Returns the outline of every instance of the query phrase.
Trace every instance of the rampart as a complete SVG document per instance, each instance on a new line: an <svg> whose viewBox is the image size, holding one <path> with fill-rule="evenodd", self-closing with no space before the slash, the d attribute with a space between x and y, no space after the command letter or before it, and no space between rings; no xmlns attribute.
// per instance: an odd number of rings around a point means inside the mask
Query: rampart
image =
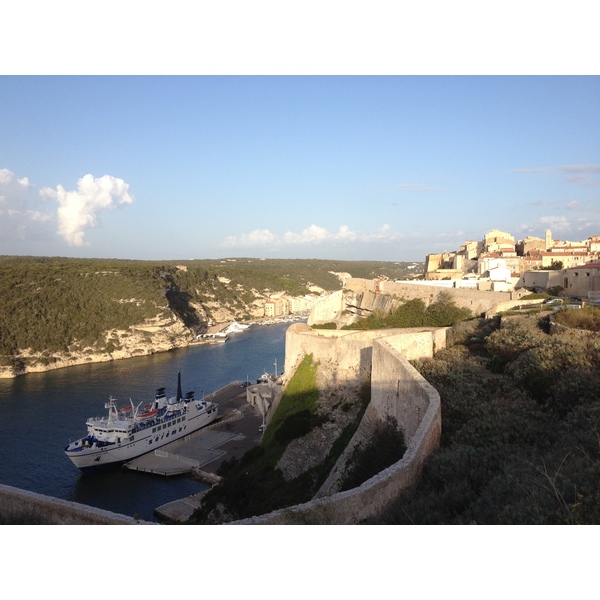
<svg viewBox="0 0 600 600"><path fill-rule="evenodd" d="M126 525L155 524L150 522L138 520L127 516L73 502L51 497L6 485L0 484L0 514L7 523L23 523L47 525L55 524L78 525Z"/></svg>
<svg viewBox="0 0 600 600"><path fill-rule="evenodd" d="M396 349L402 352L403 356L409 360L433 356L434 352L445 347L446 341L446 328L414 328L358 331L346 330L314 330L305 324L299 323L288 328L286 335L285 358L285 373L291 373L306 354L312 353L322 364L331 364L342 379L359 377L361 373L371 370L373 341L382 337L393 338Z"/></svg>
<svg viewBox="0 0 600 600"><path fill-rule="evenodd" d="M311 502L236 522L234 524L289 524L312 523L349 524L376 517L397 500L401 494L416 483L426 459L439 445L441 433L441 408L439 394L410 364L407 359L428 356L445 344L445 329L389 330L374 332L313 331L307 325L297 324L289 328L286 337L286 372L290 378L304 355L311 352L320 365L339 365L340 384L358 379L371 373L371 400L355 434L332 470L329 477ZM338 491L345 468L354 449L369 440L376 425L390 416L394 417L403 431L407 449L402 459L352 490Z"/></svg>
<svg viewBox="0 0 600 600"><path fill-rule="evenodd" d="M414 299L421 299L427 305L436 300L440 292L447 293L458 306L470 309L474 315L492 315L502 307L511 306L511 302L516 303L528 290L512 292L498 292L456 288L441 288L435 285L431 285L351 278L346 281L344 289L338 291L316 304L311 313L308 323L310 325L334 322L340 325L349 324L376 311L387 313L403 302Z"/></svg>

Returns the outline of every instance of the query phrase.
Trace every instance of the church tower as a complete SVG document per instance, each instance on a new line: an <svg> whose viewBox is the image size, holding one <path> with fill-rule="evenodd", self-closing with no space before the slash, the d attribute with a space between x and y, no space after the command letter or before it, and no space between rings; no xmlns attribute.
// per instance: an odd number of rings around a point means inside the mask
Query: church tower
<svg viewBox="0 0 600 600"><path fill-rule="evenodd" d="M552 238L552 234L550 229L547 229L545 235L545 247L546 251L550 250L553 244Z"/></svg>

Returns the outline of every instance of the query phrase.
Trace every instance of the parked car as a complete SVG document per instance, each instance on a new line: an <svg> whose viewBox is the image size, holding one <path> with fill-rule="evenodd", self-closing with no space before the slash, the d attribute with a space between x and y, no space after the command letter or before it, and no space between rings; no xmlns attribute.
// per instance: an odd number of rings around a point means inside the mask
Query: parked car
<svg viewBox="0 0 600 600"><path fill-rule="evenodd" d="M544 300L543 304L554 305L559 305L563 304L563 300L559 298L551 298Z"/></svg>

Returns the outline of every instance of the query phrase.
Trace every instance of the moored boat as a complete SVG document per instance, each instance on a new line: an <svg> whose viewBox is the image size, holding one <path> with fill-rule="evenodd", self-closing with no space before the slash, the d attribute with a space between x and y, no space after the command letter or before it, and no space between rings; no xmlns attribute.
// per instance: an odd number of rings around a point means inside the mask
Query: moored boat
<svg viewBox="0 0 600 600"><path fill-rule="evenodd" d="M90 418L86 422L88 434L65 447L64 452L77 468L83 471L91 471L110 466L117 466L186 436L213 422L218 416L217 405L209 401L195 399L194 392L188 392L184 398L181 392L181 381L179 373L177 396L167 399L164 388L157 389L153 402L142 407L141 401L136 407L130 399L130 406L117 408L116 400L111 397L104 407L108 410L107 416Z"/></svg>

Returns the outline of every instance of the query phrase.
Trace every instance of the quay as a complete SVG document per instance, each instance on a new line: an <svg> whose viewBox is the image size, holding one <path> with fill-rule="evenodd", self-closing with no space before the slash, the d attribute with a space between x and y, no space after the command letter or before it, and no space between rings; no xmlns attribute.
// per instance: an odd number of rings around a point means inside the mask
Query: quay
<svg viewBox="0 0 600 600"><path fill-rule="evenodd" d="M242 383L237 381L231 383L205 398L217 404L220 416L217 421L183 438L125 464L124 468L156 475L171 476L190 474L199 479L212 485L219 481L216 471L223 461L243 456L249 449L260 444L263 434L258 430L264 420L258 409L246 401L247 389ZM165 504L155 509L155 513L161 517L172 521L185 522L199 506L205 491L188 497Z"/></svg>

